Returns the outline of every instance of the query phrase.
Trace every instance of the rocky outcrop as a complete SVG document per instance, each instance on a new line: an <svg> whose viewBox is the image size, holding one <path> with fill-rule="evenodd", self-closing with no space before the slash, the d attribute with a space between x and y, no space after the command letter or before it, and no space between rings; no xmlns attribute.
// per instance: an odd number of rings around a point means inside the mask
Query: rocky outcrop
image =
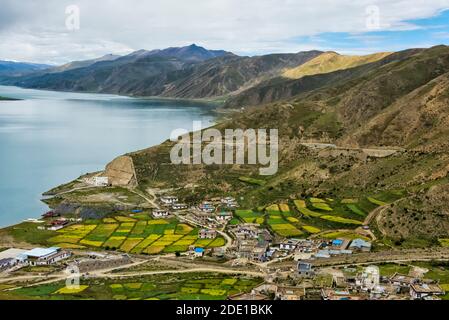
<svg viewBox="0 0 449 320"><path fill-rule="evenodd" d="M102 175L109 178L109 183L113 186L126 186L133 187L137 185L136 175L132 158L128 156L120 156L107 165L105 170Z"/></svg>

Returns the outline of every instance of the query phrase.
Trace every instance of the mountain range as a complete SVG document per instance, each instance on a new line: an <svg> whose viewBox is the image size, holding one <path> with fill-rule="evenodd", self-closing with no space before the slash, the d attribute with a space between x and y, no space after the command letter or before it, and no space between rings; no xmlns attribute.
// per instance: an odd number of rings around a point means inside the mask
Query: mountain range
<svg viewBox="0 0 449 320"><path fill-rule="evenodd" d="M35 69L33 73L15 74L9 74L7 78L3 77L2 84L14 85L29 88L69 91L110 93L134 96L157 96L178 98L213 99L237 94L262 82L281 75L288 70L300 66L324 53L319 51L302 52L294 54L275 54L252 57L243 57L221 50L208 50L194 44L186 47L150 51L140 50L124 56L107 55L97 59L71 62L62 66Z"/></svg>
<svg viewBox="0 0 449 320"><path fill-rule="evenodd" d="M50 65L30 63L22 62L8 61L4 61L0 60L0 79L4 77L18 77L23 76L41 71L52 67Z"/></svg>
<svg viewBox="0 0 449 320"><path fill-rule="evenodd" d="M400 60L414 54L418 50L411 50L395 53L378 53L365 56L347 56L332 52L312 51L289 54L271 54L262 56L244 57L222 50L209 50L193 44L185 47L174 47L161 50L139 50L124 56L108 55L95 59L71 62L61 66L54 67L25 64L29 68L19 71L0 74L0 83L28 88L83 92L108 93L144 97L154 96L174 98L201 99L215 99L225 101L225 107L235 108L266 103L289 98L298 94L319 88L335 82L352 78L359 74L375 69L391 62Z"/></svg>

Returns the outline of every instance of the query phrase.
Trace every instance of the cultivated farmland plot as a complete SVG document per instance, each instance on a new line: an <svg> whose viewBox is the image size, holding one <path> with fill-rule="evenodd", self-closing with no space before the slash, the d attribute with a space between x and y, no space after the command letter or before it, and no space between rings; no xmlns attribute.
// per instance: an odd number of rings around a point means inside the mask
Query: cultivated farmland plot
<svg viewBox="0 0 449 320"><path fill-rule="evenodd" d="M106 280L101 283L94 281L87 281L77 288L67 288L64 282L22 288L10 291L12 295L17 298L62 300L85 299L128 300L224 300L231 295L243 292L248 292L257 285L261 283L261 279L235 276L225 276L213 274L199 274L192 273L180 275L176 277L169 277L162 275L143 277L145 278L134 278L119 280Z"/></svg>
<svg viewBox="0 0 449 320"><path fill-rule="evenodd" d="M179 223L177 220L156 219L154 220L150 219L140 220L134 218L123 216L117 216L113 218L108 218L98 221L87 221L82 224L73 225L59 231L57 236L51 238L47 241L60 247L79 249L90 247L101 248L108 250L117 250L129 253L140 254L152 254L178 252L183 252L188 251L190 245L207 248L220 247L225 244L224 239L220 238L208 240L202 240L198 239L198 229L192 227L186 224Z"/></svg>

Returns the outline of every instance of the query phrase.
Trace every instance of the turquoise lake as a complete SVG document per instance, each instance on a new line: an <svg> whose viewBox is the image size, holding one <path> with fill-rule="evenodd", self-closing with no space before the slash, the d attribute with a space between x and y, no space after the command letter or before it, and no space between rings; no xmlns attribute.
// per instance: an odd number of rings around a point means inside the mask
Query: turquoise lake
<svg viewBox="0 0 449 320"><path fill-rule="evenodd" d="M191 130L193 121L202 121L204 127L214 123L213 105L199 102L131 98L113 95L70 93L23 89L15 87L0 86L0 96L22 99L21 101L0 101L0 227L17 223L27 218L37 218L49 209L41 202L41 194L51 188L74 179L85 173L101 170L110 161L120 155L155 145L169 138L172 130L179 128Z"/></svg>

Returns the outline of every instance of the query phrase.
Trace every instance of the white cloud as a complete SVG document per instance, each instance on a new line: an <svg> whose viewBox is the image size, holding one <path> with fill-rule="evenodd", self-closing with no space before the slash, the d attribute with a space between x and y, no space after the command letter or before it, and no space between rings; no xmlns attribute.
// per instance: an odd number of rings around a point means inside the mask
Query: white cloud
<svg viewBox="0 0 449 320"><path fill-rule="evenodd" d="M366 8L373 5L379 6L380 30L409 30L417 27L405 21L420 18L431 17L441 10L449 7L449 0L272 0L151 0L100 0L96 1L86 0L53 0L31 1L0 0L0 59L12 59L26 61L62 63L73 60L90 58L108 53L124 53L142 48L149 49L185 45L193 42L214 49L224 49L243 54L295 51L306 49L317 49L311 44L299 44L293 39L305 36L312 36L327 32L340 32L361 33L368 32ZM70 31L65 28L65 7L74 4L78 5L81 11L80 30Z"/></svg>

